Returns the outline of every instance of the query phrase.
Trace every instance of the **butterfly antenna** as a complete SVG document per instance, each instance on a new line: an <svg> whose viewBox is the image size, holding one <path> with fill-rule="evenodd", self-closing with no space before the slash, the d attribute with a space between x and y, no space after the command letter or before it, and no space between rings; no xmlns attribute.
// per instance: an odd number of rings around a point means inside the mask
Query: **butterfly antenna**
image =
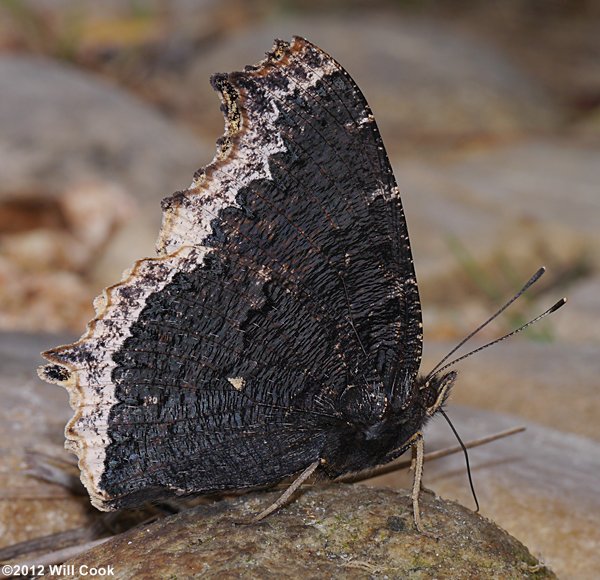
<svg viewBox="0 0 600 580"><path fill-rule="evenodd" d="M487 348L507 339L508 338L524 330L550 314L551 314L563 306L567 302L567 298L562 298L547 310L538 316L509 333L486 344L471 351L470 352L455 359L438 369L435 374L440 373L459 362ZM427 378L428 379L433 375L430 373Z"/></svg>
<svg viewBox="0 0 600 580"><path fill-rule="evenodd" d="M466 464L469 483L472 495L476 505L475 513L478 513L480 508L477 496L476 494L472 477L469 459L467 448L461 439L457 431L449 418L442 408L438 408L439 411L443 416L449 425L462 449L464 454Z"/></svg>
<svg viewBox="0 0 600 580"><path fill-rule="evenodd" d="M457 351L467 342L501 314L530 287L541 278L545 271L545 267L541 267L537 271L516 294L489 318L470 333L451 350L430 372L425 379L426 381L436 374L442 365ZM508 337L503 337L501 340Z"/></svg>

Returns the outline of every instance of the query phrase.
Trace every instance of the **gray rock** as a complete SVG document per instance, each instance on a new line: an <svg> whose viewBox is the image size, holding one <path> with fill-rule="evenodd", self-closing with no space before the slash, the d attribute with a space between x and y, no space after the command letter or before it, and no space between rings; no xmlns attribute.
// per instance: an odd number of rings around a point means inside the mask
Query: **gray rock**
<svg viewBox="0 0 600 580"><path fill-rule="evenodd" d="M149 107L126 93L89 73L43 58L4 55L0 60L0 81L3 87L0 111L0 122L3 128L0 144L3 180L2 191L37 188L43 183L46 188L64 187L74 181L95 178L117 181L145 205L151 200L154 204L174 189L187 187L195 170L201 164L210 160L214 151L212 145L209 150L190 133L174 126Z"/></svg>
<svg viewBox="0 0 600 580"><path fill-rule="evenodd" d="M488 151L472 153L455 163L448 164L444 175L448 180L462 185L465 190L475 193L480 203L493 204L509 219L529 219L550 221L557 226L561 225L573 230L577 229L598 244L598 218L600 214L600 198L598 185L600 176L598 161L600 148L586 145L580 145L576 140L560 139L526 141Z"/></svg>
<svg viewBox="0 0 600 580"><path fill-rule="evenodd" d="M581 281L574 287L568 291L568 307L561 316L556 316L552 322L554 335L558 339L571 342L572 344L587 343L593 345L597 350L597 345L600 344L600 306L600 275L596 272L593 276Z"/></svg>

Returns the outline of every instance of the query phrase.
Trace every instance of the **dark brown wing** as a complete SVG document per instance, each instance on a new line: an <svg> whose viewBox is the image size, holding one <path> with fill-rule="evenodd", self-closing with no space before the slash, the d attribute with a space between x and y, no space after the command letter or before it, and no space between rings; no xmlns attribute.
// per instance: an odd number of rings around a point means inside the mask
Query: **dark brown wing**
<svg viewBox="0 0 600 580"><path fill-rule="evenodd" d="M319 457L328 429L335 428L337 399L345 386L376 375L399 401L406 399L419 367L421 349L420 308L407 231L398 191L372 114L353 80L332 58L304 39L294 38L291 44L279 42L263 62L242 72L215 75L211 82L221 93L227 128L214 161L196 175L190 188L165 200L163 226L159 240L160 258L139 261L123 282L107 290L97 304L97 316L80 342L44 353L52 363L42 370L42 377L68 386L76 413L66 429L71 448L79 454L83 480L98 508L111 509L170 492L183 493L239 488L272 483L303 468Z"/></svg>

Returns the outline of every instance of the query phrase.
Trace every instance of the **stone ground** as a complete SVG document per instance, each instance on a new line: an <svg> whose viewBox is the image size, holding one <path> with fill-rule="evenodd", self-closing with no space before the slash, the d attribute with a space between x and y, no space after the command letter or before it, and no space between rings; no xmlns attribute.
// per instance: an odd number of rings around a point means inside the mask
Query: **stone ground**
<svg viewBox="0 0 600 580"><path fill-rule="evenodd" d="M160 219L159 199L189 184L193 171L210 160L223 122L207 78L214 71L238 69L261 58L275 37L305 36L335 56L357 80L375 112L402 192L420 284L426 331L425 371L509 296L543 263L549 268L542 282L473 343L493 338L567 295L569 304L531 332L464 361L448 410L464 440L523 422L528 431L470 454L483 513L521 540L562 578L594 578L600 570L598 416L600 317L600 114L600 45L589 31L599 14L592 6L580 16L557 8L542 16L531 3L506 2L498 13L467 1L455 15L445 11L331 10L314 15L308 10L269 10L259 3L174 2L168 15L148 1L146 12L129 13L120 2L90 3L72 38L65 31L74 3L31 1L0 25L0 169L0 387L3 403L0 413L0 526L3 545L88 524L95 518L84 500L26 475L26 449L60 455L63 426L70 414L65 392L40 383L34 374L39 349L62 341L43 332L80 334L92 312L91 299L137 257L151 255ZM426 466L426 484L437 493L472 507L459 455ZM451 433L436 421L427 440L430 449L452 445ZM395 475L382 480L386 485L407 486L407 478Z"/></svg>
<svg viewBox="0 0 600 580"><path fill-rule="evenodd" d="M428 535L416 533L412 527L410 493L341 485L307 491L276 519L256 526L252 533L236 522L250 517L277 496L273 494L246 497L191 509L148 526L141 526L72 560L74 567L92 562L98 568L114 565L114 578L177 577L276 579L281 578L441 578L466 579L478 577L505 579L530 579L557 578L550 570L537 560L513 537L458 504L440 501L433 493L423 493L423 505Z"/></svg>

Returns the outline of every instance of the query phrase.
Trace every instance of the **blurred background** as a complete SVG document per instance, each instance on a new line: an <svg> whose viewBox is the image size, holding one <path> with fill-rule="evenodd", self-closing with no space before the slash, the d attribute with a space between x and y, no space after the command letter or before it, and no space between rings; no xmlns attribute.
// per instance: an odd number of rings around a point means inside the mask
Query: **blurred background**
<svg viewBox="0 0 600 580"><path fill-rule="evenodd" d="M92 300L139 257L153 255L160 222L160 199L189 185L194 171L211 160L224 125L217 97L207 81L213 72L238 70L261 59L275 38L306 37L336 58L357 81L374 111L403 196L421 290L425 328L425 373L460 339L494 311L542 264L549 268L546 276L495 324L481 332L481 341L501 335L567 294L570 304L526 334L464 363L449 409L465 439L520 423L528 424L529 432L472 454L483 513L499 522L560 571L577 578L600 563L598 485L600 422L598 346L600 342L600 2L592 0L506 0L502 2L422 0L337 1L149 0L1 0L0 5L0 383L3 399L1 439L17 443L0 448L0 523L3 545L89 522L88 507L53 487L24 477L24 448L60 453L63 425L70 415L65 392L40 383L34 374L39 350L80 335L93 315ZM461 459L449 459L426 468L426 484L441 494L471 505ZM429 440L432 448L453 444L446 427L435 424ZM402 476L382 483L403 486Z"/></svg>

